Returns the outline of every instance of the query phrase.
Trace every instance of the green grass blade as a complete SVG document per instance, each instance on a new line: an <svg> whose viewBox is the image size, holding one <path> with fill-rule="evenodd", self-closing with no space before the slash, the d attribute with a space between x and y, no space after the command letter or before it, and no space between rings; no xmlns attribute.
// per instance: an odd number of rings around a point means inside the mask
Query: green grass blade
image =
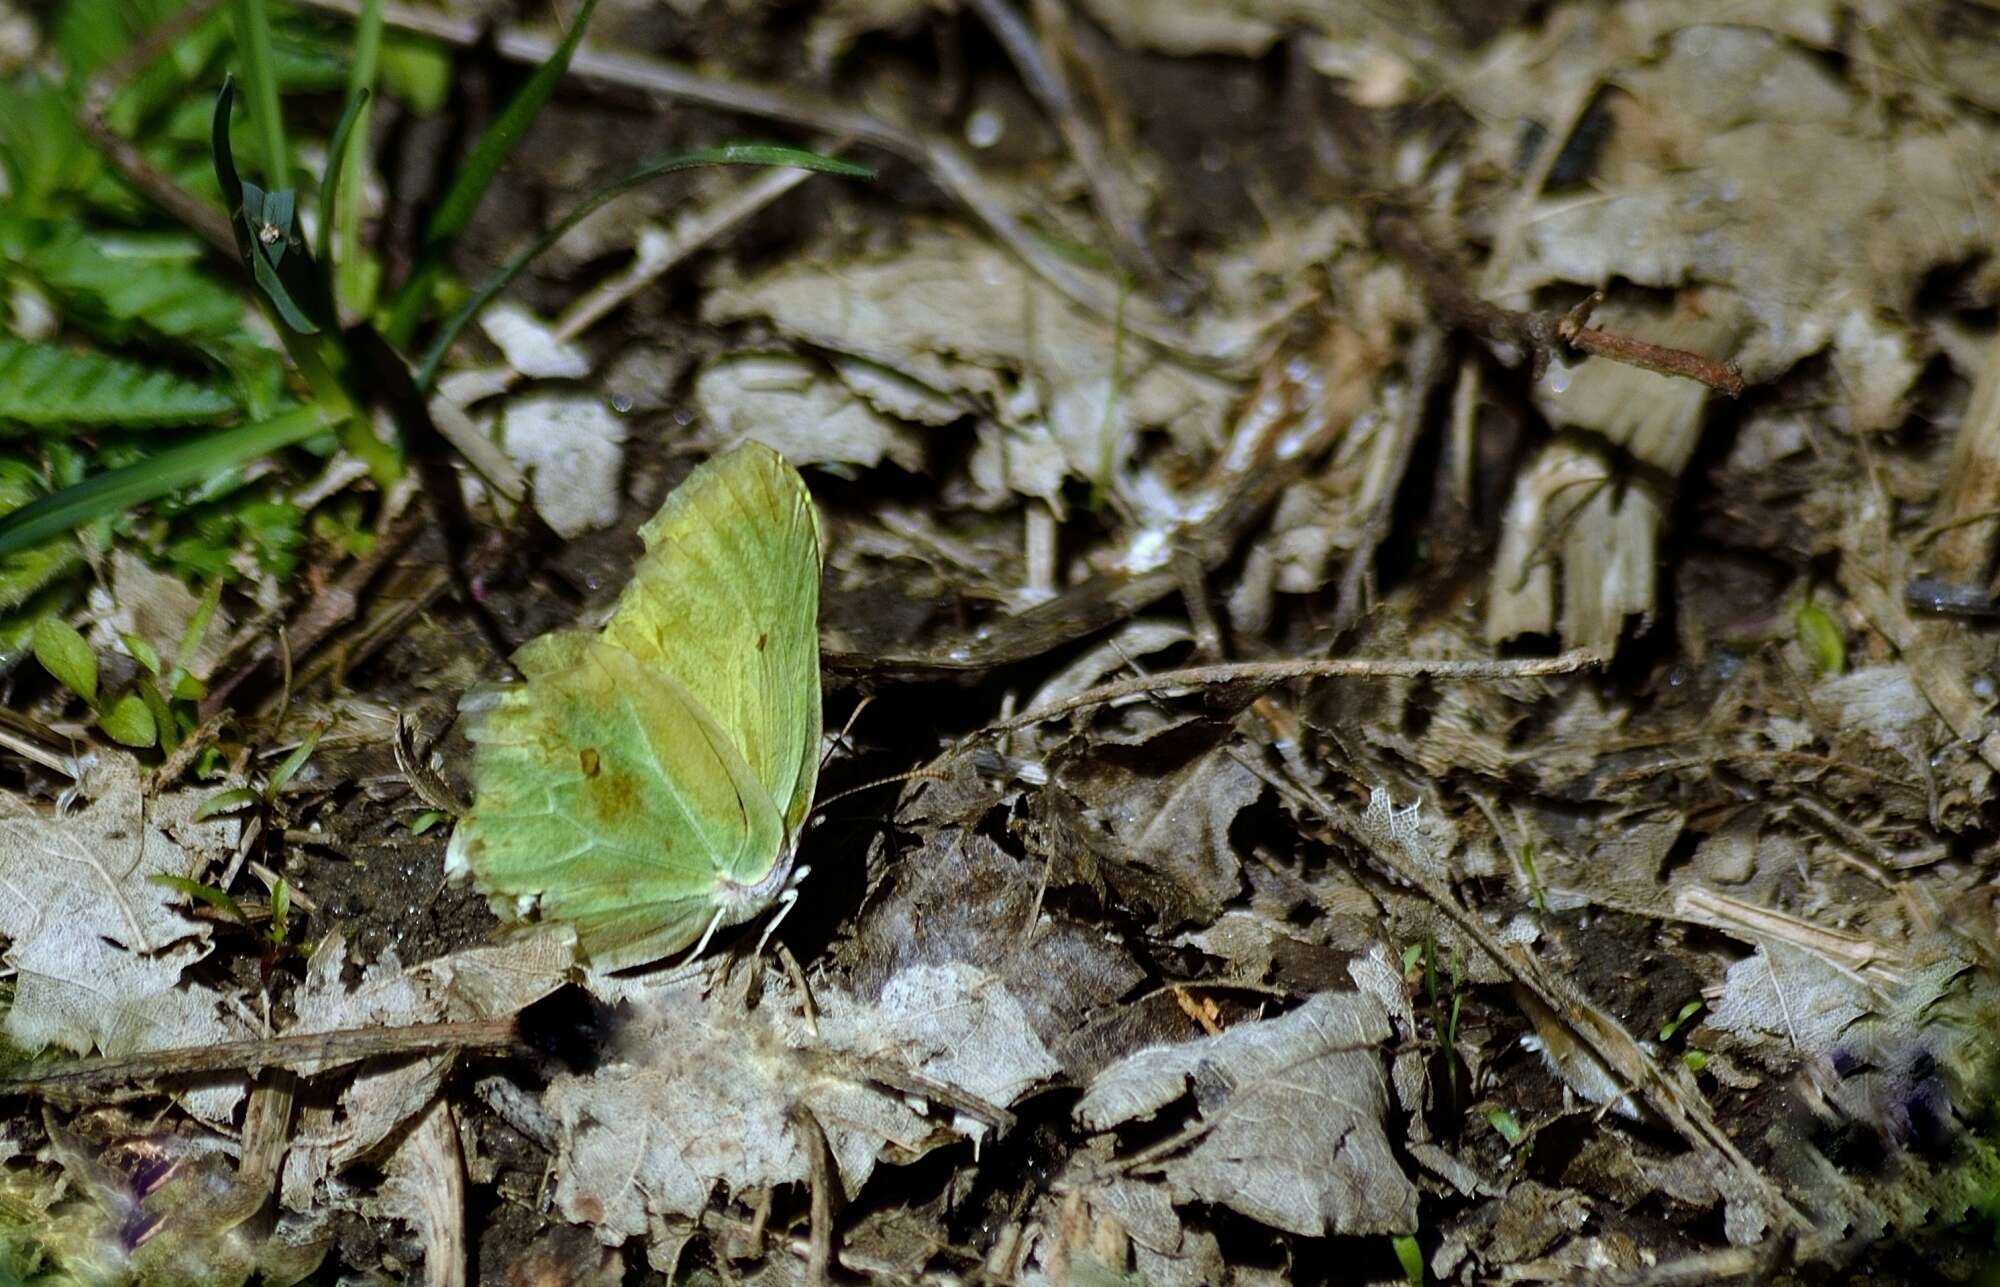
<svg viewBox="0 0 2000 1287"><path fill-rule="evenodd" d="M0 420L58 433L70 428L145 428L209 423L235 412L239 402L232 391L111 356L49 344L32 344L0 336Z"/></svg>
<svg viewBox="0 0 2000 1287"><path fill-rule="evenodd" d="M158 498L216 473L338 428L338 420L320 409L307 406L262 423L219 433L94 477L34 501L0 517L0 556L8 555L101 518Z"/></svg>
<svg viewBox="0 0 2000 1287"><path fill-rule="evenodd" d="M333 183L340 195L322 189L320 211L322 225L333 229L334 242L322 245L319 258L335 278L334 300L361 315L371 309L374 282L379 269L363 261L362 232L373 95L379 74L385 21L383 0L363 0L357 19L347 87L348 99L359 102L339 170L353 177L342 186L338 172Z"/></svg>
<svg viewBox="0 0 2000 1287"><path fill-rule="evenodd" d="M586 0L558 48L533 74L476 144L428 223L423 257L395 299L384 335L398 348L408 344L429 303L446 254L468 226L481 199L507 159L553 95L585 31L598 0Z"/></svg>
<svg viewBox="0 0 2000 1287"><path fill-rule="evenodd" d="M232 11L242 76L245 84L248 104L261 151L267 188L288 187L289 159L279 93L279 80L272 48L270 18L265 0L235 0Z"/></svg>
<svg viewBox="0 0 2000 1287"><path fill-rule="evenodd" d="M704 166L733 165L789 166L853 178L872 179L875 172L865 167L801 149L771 145L728 145L719 147L669 155L647 163L593 192L489 278L442 327L416 366L415 379L418 388L427 392L447 351L460 333L529 263L595 210L629 189L666 174Z"/></svg>
<svg viewBox="0 0 2000 1287"><path fill-rule="evenodd" d="M323 270L330 272L335 215L339 208L338 198L342 179L349 157L349 142L351 134L364 112L370 97L370 91L363 87L350 97L328 146L326 165L320 188L319 221L316 257Z"/></svg>

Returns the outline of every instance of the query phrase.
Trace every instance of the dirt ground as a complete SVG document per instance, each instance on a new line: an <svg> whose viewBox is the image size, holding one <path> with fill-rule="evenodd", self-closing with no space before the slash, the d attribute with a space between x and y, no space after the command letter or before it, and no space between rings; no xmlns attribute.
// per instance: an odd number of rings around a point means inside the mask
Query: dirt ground
<svg viewBox="0 0 2000 1287"><path fill-rule="evenodd" d="M251 776L320 729L313 755L243 832L189 813L215 786L148 789L142 827L185 847L241 848L298 891L287 939L216 923L146 1002L174 1023L124 1054L289 1034L519 1021L503 1038L139 1079L143 1096L9 1098L8 1219L50 1222L88 1192L103 1254L40 1249L40 1281L1281 1283L1994 1282L2000 1151L1994 1128L2000 483L2000 9L1976 0L1315 4L1294 0L602 0L576 64L474 223L455 269L477 282L605 178L666 152L755 139L807 146L873 167L874 180L716 167L633 189L562 238L453 349L431 406L526 477L523 505L473 459L453 463L472 527L352 480L381 534L372 563L318 549L264 620L300 625L359 574L351 610L286 668L250 666L231 700ZM637 532L700 462L749 439L777 448L805 477L824 531L818 626L826 742L790 913L722 926L695 965L601 970L559 922L448 870L450 836L494 807L476 696L515 679L505 654L552 629L602 627L647 552ZM544 9L469 2L389 17L450 55L451 94L435 112L382 103L368 207L388 276L405 273L462 150L547 48ZM23 681L16 698L54 719L62 696ZM112 784L71 825L109 816Z"/></svg>

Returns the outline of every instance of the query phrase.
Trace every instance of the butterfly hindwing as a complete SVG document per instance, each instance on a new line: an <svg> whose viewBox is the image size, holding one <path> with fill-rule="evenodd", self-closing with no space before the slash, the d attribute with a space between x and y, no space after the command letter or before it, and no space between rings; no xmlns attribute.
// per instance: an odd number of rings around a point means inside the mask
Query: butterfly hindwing
<svg viewBox="0 0 2000 1287"><path fill-rule="evenodd" d="M721 905L726 873L773 864L785 843L783 820L726 736L673 678L598 639L570 634L539 641L527 682L489 695L473 722L479 797L467 839L469 862L489 894L510 899L538 898L542 917L576 925L580 945L593 961L610 969L659 958L696 940Z"/></svg>

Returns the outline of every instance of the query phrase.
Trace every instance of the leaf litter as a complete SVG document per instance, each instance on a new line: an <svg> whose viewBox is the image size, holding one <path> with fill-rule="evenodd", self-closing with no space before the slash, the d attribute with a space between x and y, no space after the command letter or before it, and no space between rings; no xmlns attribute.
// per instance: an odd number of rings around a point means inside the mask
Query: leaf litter
<svg viewBox="0 0 2000 1287"><path fill-rule="evenodd" d="M1991 1136L1993 643L1980 618L1937 610L1990 604L1989 385L1996 152L1989 15L1860 4L1413 5L1396 21L1287 3L1031 5L1033 48L964 41L996 5L953 16L902 2L817 6L807 36L814 73L781 99L728 97L770 73L720 4L601 16L589 84L735 107L904 157L884 195L819 187L810 220L712 218L687 281L665 269L654 206L606 207L590 251L635 250L601 305L578 256L462 344L438 415L500 502L522 494L565 547L526 579L482 581L517 641L590 618L630 573L633 530L696 456L754 437L807 467L832 535L825 599L830 713L872 701L830 745L822 796L906 768L920 776L829 804L802 852L814 871L764 953L754 926L700 963L633 974L591 972L557 928L499 934L414 823L462 788L463 740L446 732L414 773L388 753L391 708L436 736L464 688L500 673L456 613L357 597L342 657L300 684L330 731L310 770L256 826L194 815L217 788L154 782L123 752L40 749L0 801L0 908L15 1046L120 1062L132 1086L9 1114L4 1205L74 1277L292 1281L317 1267L442 1282L702 1280L1125 1282L1406 1281L1408 1258L1437 1281L1726 1279L1801 1266L1898 1282L1983 1262L1999 1164ZM1553 323L1598 289L1594 328L1743 372L1752 392L1727 408L1700 383L1560 348ZM193 600L118 550L92 609L111 629L170 645ZM584 150L618 159L629 103L569 137L530 136L521 181L559 191ZM257 864L262 941L149 876L221 881L247 907ZM1438 664L1566 650L1608 663L1596 673L1449 675ZM1109 270L1116 192L1138 193L1158 269ZM1373 677L1279 678L1246 664L1335 656L1411 663ZM434 1033L433 1044L314 1059L299 1042L346 1033ZM65 740L80 708L21 673L27 716ZM279 874L312 904L279 942L270 905ZM234 1064L161 1075L143 1061L197 1046ZM490 229L496 260L534 227L528 201ZM288 586L228 609L265 633ZM954 83L927 53L943 38L971 58ZM296 740L302 713L274 700L270 741ZM504 1037L454 1044L437 1026L497 1024ZM201 670L226 675L252 644L229 638ZM649 61L655 52L729 71L709 81ZM960 143L912 127L946 102Z"/></svg>

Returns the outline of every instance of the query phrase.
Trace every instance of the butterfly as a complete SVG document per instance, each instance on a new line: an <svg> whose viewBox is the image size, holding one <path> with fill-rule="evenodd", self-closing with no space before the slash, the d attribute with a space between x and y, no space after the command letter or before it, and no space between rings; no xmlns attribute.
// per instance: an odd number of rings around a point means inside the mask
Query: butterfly
<svg viewBox="0 0 2000 1287"><path fill-rule="evenodd" d="M564 629L536 638L515 653L523 681L477 689L460 702L473 746L474 804L451 841L447 870L468 871L504 918L562 922L574 926L580 950L598 967L618 970L659 960L795 897L797 845L816 787L821 726L817 616L823 549L819 517L802 477L779 453L747 442L698 466L640 532L646 550L601 631Z"/></svg>

